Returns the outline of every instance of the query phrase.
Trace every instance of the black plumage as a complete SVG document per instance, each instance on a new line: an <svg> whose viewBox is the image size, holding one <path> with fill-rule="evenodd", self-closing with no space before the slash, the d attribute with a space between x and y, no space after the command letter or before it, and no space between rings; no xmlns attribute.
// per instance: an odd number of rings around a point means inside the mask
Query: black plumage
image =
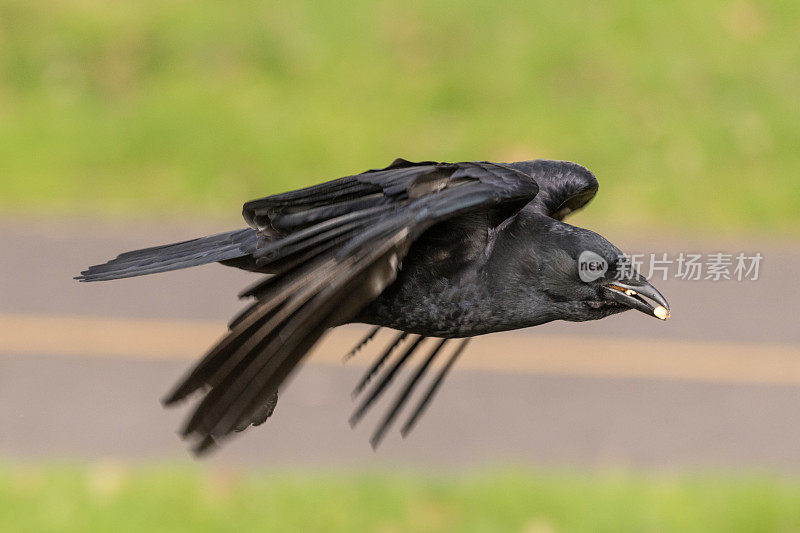
<svg viewBox="0 0 800 533"><path fill-rule="evenodd" d="M182 431L202 452L232 433L264 422L274 411L279 387L329 328L357 321L375 326L352 353L356 352L386 326L400 331L354 390L356 396L384 369L374 387L350 419L354 424L383 393L415 352L431 336L439 339L406 384L371 439L376 446L439 354L447 351L446 340L537 325L554 320L591 321L632 307L663 318L669 312L665 299L631 268L623 279L612 274L624 255L599 234L563 223L562 218L585 205L597 192L597 181L586 168L571 162L540 160L504 164L484 162L446 163L397 161L390 166L246 203L242 214L250 227L209 237L121 254L115 259L82 272L80 281L100 281L167 271L214 261L268 275L240 295L254 301L230 323L229 332L163 400L169 406L199 391L203 397ZM462 342L452 353L401 431L407 434L466 345ZM578 257L589 250L610 266L605 276L586 282L579 278Z"/></svg>

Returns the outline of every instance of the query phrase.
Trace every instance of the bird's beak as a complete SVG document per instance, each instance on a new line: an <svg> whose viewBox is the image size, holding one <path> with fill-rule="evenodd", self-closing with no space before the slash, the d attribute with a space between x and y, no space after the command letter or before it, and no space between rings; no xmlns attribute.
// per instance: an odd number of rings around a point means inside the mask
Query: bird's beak
<svg viewBox="0 0 800 533"><path fill-rule="evenodd" d="M603 285L605 292L609 299L633 309L636 309L644 313L655 317L661 320L665 320L670 317L670 310L668 302L660 292L648 282L643 279L638 279L631 283L615 280L611 280ZM655 306L650 303L650 301L655 302Z"/></svg>

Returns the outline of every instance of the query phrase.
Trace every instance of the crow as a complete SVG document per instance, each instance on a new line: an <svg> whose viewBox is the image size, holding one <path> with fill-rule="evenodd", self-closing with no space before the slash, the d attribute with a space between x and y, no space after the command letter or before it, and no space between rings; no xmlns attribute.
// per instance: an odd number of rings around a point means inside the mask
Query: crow
<svg viewBox="0 0 800 533"><path fill-rule="evenodd" d="M585 167L568 161L534 160L511 163L471 162L447 163L395 160L390 166L247 202L242 209L247 228L173 244L124 253L102 265L92 266L75 278L83 282L102 281L174 270L214 262L266 275L239 295L253 301L229 323L229 331L194 367L162 401L170 406L197 393L203 396L181 431L197 454L210 450L234 433L265 422L275 410L279 389L327 330L348 323L366 323L374 326L349 357L385 328L397 330L380 357L371 365L353 393L359 396L378 373L382 374L349 419L357 424L419 347L429 342L426 355L402 389L370 439L375 448L436 358L454 346L402 427L404 437L418 420L471 337L543 324L554 320L587 321L634 309L663 320L670 316L667 300L626 261L624 253L599 234L563 222L564 217L588 204L598 189L597 179Z"/></svg>

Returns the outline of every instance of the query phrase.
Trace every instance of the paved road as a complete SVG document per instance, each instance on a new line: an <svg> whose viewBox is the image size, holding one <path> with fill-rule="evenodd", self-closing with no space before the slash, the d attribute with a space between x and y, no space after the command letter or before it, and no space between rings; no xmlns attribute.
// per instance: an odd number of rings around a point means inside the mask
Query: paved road
<svg viewBox="0 0 800 533"><path fill-rule="evenodd" d="M454 374L416 431L404 442L394 432L376 454L371 452L367 439L380 410L353 432L345 422L353 406L348 394L363 367L326 364L338 357L342 343L332 339L292 382L269 425L234 441L211 460L261 463L451 465L517 462L556 464L619 464L656 467L711 466L800 468L800 371L792 356L800 356L800 336L796 309L800 287L791 281L800 269L800 251L788 244L693 242L680 246L677 239L641 242L631 238L627 249L649 251L760 251L765 257L759 282L658 282L670 300L675 316L664 324L632 312L591 324L553 324L483 342ZM104 284L76 284L69 277L83 267L128 249L180 239L221 228L142 227L135 230L78 223L5 224L0 225L0 331L6 336L0 351L0 454L8 456L58 456L187 457L175 433L184 412L162 410L157 400L186 368L193 342L175 343L175 331L185 331L198 344L204 334L192 335L195 326L213 336L217 321L221 332L226 320L241 306L234 294L252 280L250 275L214 265L182 272ZM131 340L112 334L116 326L134 332ZM526 360L519 345L544 353ZM570 355L557 357L561 347Z"/></svg>

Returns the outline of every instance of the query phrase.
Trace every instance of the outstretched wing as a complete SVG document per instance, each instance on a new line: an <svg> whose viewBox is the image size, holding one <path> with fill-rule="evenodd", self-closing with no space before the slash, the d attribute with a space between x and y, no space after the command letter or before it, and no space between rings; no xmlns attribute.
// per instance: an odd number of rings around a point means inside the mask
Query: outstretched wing
<svg viewBox="0 0 800 533"><path fill-rule="evenodd" d="M598 183L594 175L586 168L578 164L567 161L534 160L507 164L508 167L513 168L534 177L539 186L539 192L529 208L534 209L540 213L558 220L562 220L570 214L584 207L595 195L598 189Z"/></svg>
<svg viewBox="0 0 800 533"><path fill-rule="evenodd" d="M506 210L509 217L537 195L538 185L529 175L508 166L482 162L464 163L413 163L399 159L388 167L244 204L244 218L260 232L253 258L261 269L277 273L242 293L255 298L255 302L232 321L229 332L203 359L164 401L170 405L201 389L206 392L182 433L196 442L196 451L204 451L234 431L262 418L265 405L272 401L278 388L327 329L347 322L395 280L399 265L414 240L435 223L476 209Z"/></svg>

